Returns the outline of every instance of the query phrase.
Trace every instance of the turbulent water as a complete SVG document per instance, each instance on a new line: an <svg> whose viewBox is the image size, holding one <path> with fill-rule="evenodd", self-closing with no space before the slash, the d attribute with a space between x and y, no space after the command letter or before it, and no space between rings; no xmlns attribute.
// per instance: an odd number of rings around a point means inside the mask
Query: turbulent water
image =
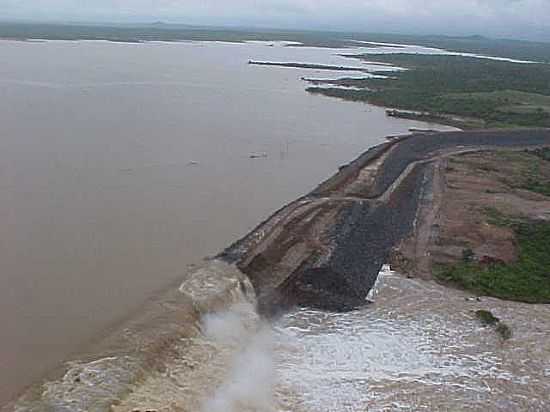
<svg viewBox="0 0 550 412"><path fill-rule="evenodd" d="M545 411L550 407L547 396L550 386L550 343L547 338L550 322L549 306L505 302L489 298L476 299L464 293L442 287L430 282L408 279L385 268L369 297L373 303L363 310L341 314L299 309L285 315L273 324L268 324L257 316L254 309L254 296L249 284L237 288L239 275L227 268L220 267L226 274L195 275L195 281L182 285L181 292L192 293L199 307L207 302L203 298L229 289L228 309L217 311L204 310L194 335L183 339L171 351L162 368L148 372L143 379L129 382L121 371L127 371L132 359L107 358L75 367L61 381L50 385L51 400L56 400L58 407L72 405L72 411L97 410L87 400L102 393L107 400L121 383L131 388L131 394L113 404L116 412L132 410L227 412L289 412L463 410L501 411L506 410ZM504 342L492 328L482 326L474 316L474 310L490 309L512 328L513 338ZM89 384L75 383L75 376Z"/></svg>
<svg viewBox="0 0 550 412"><path fill-rule="evenodd" d="M416 411L423 410L500 411L504 410L543 411L550 407L547 394L550 389L550 343L547 338L550 325L550 307L506 302L488 298L475 299L468 295L429 282L409 279L387 270L382 273L372 296L374 303L364 310L345 314L334 314L302 310L286 315L278 324L283 344L277 355L282 359L277 368L285 386L294 388L295 397L284 401L284 410L335 411L380 411L391 410ZM489 309L511 327L514 335L510 341L503 342L493 329L481 326L474 316L474 310Z"/></svg>

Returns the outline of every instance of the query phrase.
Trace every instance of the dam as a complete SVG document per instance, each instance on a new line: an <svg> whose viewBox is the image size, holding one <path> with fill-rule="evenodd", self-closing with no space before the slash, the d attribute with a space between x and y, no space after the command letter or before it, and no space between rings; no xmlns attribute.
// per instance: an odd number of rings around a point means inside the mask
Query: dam
<svg viewBox="0 0 550 412"><path fill-rule="evenodd" d="M4 411L224 411L296 411L449 409L459 405L466 410L535 410L545 410L550 368L546 356L550 348L543 338L550 325L550 311L546 306L506 302L491 298L473 299L471 294L417 279L407 279L385 266L394 245L414 231L419 205L430 195L435 161L454 154L502 149L519 150L550 145L550 131L542 128L504 131L483 131L418 133L391 140L373 148L345 166L310 193L286 205L239 240L186 275L182 282L96 345L89 352L31 388ZM490 307L505 317L521 339L503 346L495 336L475 323L471 310ZM536 326L529 329L529 318ZM450 389L442 393L441 384Z"/></svg>

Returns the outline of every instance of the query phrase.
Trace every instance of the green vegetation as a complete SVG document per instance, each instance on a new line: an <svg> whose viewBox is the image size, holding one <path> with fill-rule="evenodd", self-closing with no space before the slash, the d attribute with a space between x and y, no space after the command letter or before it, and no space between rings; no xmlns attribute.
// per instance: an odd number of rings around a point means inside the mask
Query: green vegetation
<svg viewBox="0 0 550 412"><path fill-rule="evenodd" d="M550 62L550 43L546 42L535 42L518 40L502 39L493 39L477 35L462 37L434 35L425 36L413 35L391 34L357 34L352 37L361 40L390 43L413 44L429 47L440 48L452 51L506 57L523 60L531 60L545 62Z"/></svg>
<svg viewBox="0 0 550 412"><path fill-rule="evenodd" d="M475 257L475 255L471 248L467 248L462 251L462 258L463 262L472 262Z"/></svg>
<svg viewBox="0 0 550 412"><path fill-rule="evenodd" d="M499 298L534 303L550 303L550 222L532 222L512 223L512 221L500 216L498 222L502 222L507 226L512 226L516 234L519 247L519 259L513 264L496 263L488 265L484 265L477 261L464 262L442 267L435 271L436 278L443 282L453 284L461 288L483 295L493 296Z"/></svg>
<svg viewBox="0 0 550 412"><path fill-rule="evenodd" d="M391 78L342 79L324 82L336 86L354 86L362 89L352 90L336 87L309 87L309 92L356 101L361 101L415 112L405 113L396 112L396 116L422 119L428 116L445 123L456 124L462 120L464 126L508 127L525 126L550 127L550 66L543 64L523 64L456 56L397 54L368 54L349 57L384 63L388 63L409 69L393 73Z"/></svg>
<svg viewBox="0 0 550 412"><path fill-rule="evenodd" d="M541 181L536 178L528 178L526 184L522 186L523 189L538 193L546 196L550 196L550 183Z"/></svg>
<svg viewBox="0 0 550 412"><path fill-rule="evenodd" d="M490 170L493 166L485 168L487 172L494 172L500 175L499 180L511 189L522 189L538 193L546 196L550 196L550 164L547 159L550 155L550 148L545 147L532 150L526 150L522 152L504 151L500 151L495 154L503 166L499 169ZM509 169L504 173L502 173L505 168ZM514 167L510 167L513 163Z"/></svg>
<svg viewBox="0 0 550 412"><path fill-rule="evenodd" d="M366 101L388 107L415 111L414 113L396 112L396 116L427 121L446 123L466 128L529 126L550 127L550 66L543 64L522 64L478 59L471 57L403 54L349 55L350 57L393 64L411 69L395 73L392 79L344 79L328 84L359 86L361 90L346 90L334 87L330 88L310 87L310 92L357 101ZM345 33L315 31L224 29L157 22L152 24L123 25L0 23L0 38L18 39L105 40L118 42L171 41L216 41L241 42L250 40L299 42L301 46L342 48L357 47L357 41L399 43L444 48L448 50L546 62L550 62L550 43L490 39L479 36L459 37L435 36L417 36L385 34ZM364 47L377 48L374 44L363 44Z"/></svg>
<svg viewBox="0 0 550 412"><path fill-rule="evenodd" d="M508 216L502 213L497 209L493 207L488 207L484 209L484 210L488 223L496 226L505 227L513 227L523 222L521 219Z"/></svg>
<svg viewBox="0 0 550 412"><path fill-rule="evenodd" d="M542 147L544 148L539 148L532 150L528 150L525 152L533 154L541 159L546 161L550 161L550 147Z"/></svg>
<svg viewBox="0 0 550 412"><path fill-rule="evenodd" d="M550 196L550 180L544 178L541 170L543 161L535 161L530 163L528 168L524 173L524 183L520 185L520 188L541 194L546 196ZM542 151L543 157L548 152Z"/></svg>
<svg viewBox="0 0 550 412"><path fill-rule="evenodd" d="M34 39L65 40L106 40L116 42L129 42L136 43L148 41L218 41L233 42L256 41L289 41L300 42L308 46L338 48L353 44L348 40L329 32L279 30L237 29L214 27L193 26L182 24L167 24L160 22L149 24L81 24L33 23L0 23L0 38L21 40Z"/></svg>
<svg viewBox="0 0 550 412"><path fill-rule="evenodd" d="M492 314L492 312L485 310L477 310L475 313L476 316L480 321L483 325L488 326L497 324L500 320Z"/></svg>
<svg viewBox="0 0 550 412"><path fill-rule="evenodd" d="M57 39L61 40L98 39L125 42L136 42L154 40L170 41L189 40L208 41L212 40L238 42L249 40L280 41L296 41L308 46L339 48L357 46L356 40L372 42L411 44L446 49L451 51L472 53L526 60L550 62L550 43L502 39L492 39L481 36L454 37L433 35L429 36L371 33L310 31L262 29L229 28L194 26L182 24L168 24L161 22L146 24L77 24L6 22L0 22L0 38L24 39ZM377 48L374 44L368 45L363 46Z"/></svg>
<svg viewBox="0 0 550 412"><path fill-rule="evenodd" d="M476 310L475 314L479 321L485 326L489 326L493 327L495 331L503 340L509 340L512 336L512 332L508 325L500 321L500 319L493 315L493 313L487 310Z"/></svg>

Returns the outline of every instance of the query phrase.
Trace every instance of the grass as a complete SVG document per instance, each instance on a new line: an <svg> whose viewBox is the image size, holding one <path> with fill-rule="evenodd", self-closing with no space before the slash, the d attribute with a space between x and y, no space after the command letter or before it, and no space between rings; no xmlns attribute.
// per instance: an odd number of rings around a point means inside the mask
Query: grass
<svg viewBox="0 0 550 412"><path fill-rule="evenodd" d="M533 161L524 173L524 183L520 185L520 188L541 194L546 196L550 196L550 180L543 178L541 170L543 161ZM548 152L542 152L542 156L546 156Z"/></svg>
<svg viewBox="0 0 550 412"><path fill-rule="evenodd" d="M526 222L518 223L513 219L496 215L493 211L493 216L489 216L489 222L505 226L513 227L516 234L519 247L519 259L513 264L498 263L489 265L483 265L475 261L462 262L442 267L433 272L437 279L445 283L449 283L481 295L491 296L503 299L533 303L550 303L550 222Z"/></svg>
<svg viewBox="0 0 550 412"><path fill-rule="evenodd" d="M529 151L526 152L531 153L545 161L550 161L550 147L543 147L545 148L540 148Z"/></svg>
<svg viewBox="0 0 550 412"><path fill-rule="evenodd" d="M535 178L528 178L527 182L522 186L523 189L538 193L546 196L550 196L550 183L546 182L543 182Z"/></svg>
<svg viewBox="0 0 550 412"><path fill-rule="evenodd" d="M508 215L493 207L485 207L479 223L483 222L493 226L507 228L513 231L518 249L518 261L508 264L497 260L477 259L467 243L463 245L462 259L458 263L441 266L434 269L434 275L442 282L451 284L478 294L513 300L535 303L550 303L550 221L530 221L520 216ZM502 170L491 170L506 186L508 190L521 188L550 195L546 188L550 182L549 177L550 166L544 158L550 155L550 148L542 148L526 151L497 151L488 163L488 170L495 164L502 164ZM478 170L479 160L468 161L468 156L450 159L450 166Z"/></svg>
<svg viewBox="0 0 550 412"><path fill-rule="evenodd" d="M522 189L541 194L550 197L550 163L545 159L550 159L550 148L546 147L532 150L526 150L522 152L504 151L500 151L496 152L499 159L502 163L500 171L494 163L478 165L478 164L472 166L476 169L485 172L493 172L500 175L499 180L511 189ZM499 225L498 220L503 216L498 216L498 211L486 209L487 214L491 219L496 220L495 224ZM514 168L509 167L510 163L514 165Z"/></svg>
<svg viewBox="0 0 550 412"><path fill-rule="evenodd" d="M493 207L488 207L483 210L487 218L488 223L496 226L505 227L515 227L513 226L522 223L521 219L508 216L502 213L497 209Z"/></svg>
<svg viewBox="0 0 550 412"><path fill-rule="evenodd" d="M431 35L426 36L395 34L363 34L361 38L359 35L355 38L373 41L393 43L414 44L422 45L428 47L442 48L454 51L469 52L493 56L500 56L513 58L517 59L543 61L550 62L550 44L546 42L531 42L514 40L498 39L492 39L477 35L462 37L455 37Z"/></svg>
<svg viewBox="0 0 550 412"><path fill-rule="evenodd" d="M309 92L356 101L362 101L403 110L420 112L420 114L411 114L397 113L398 116L406 116L439 118L440 122L454 124L461 121L466 125L492 127L550 127L550 66L543 64L522 64L499 61L492 61L460 56L421 55L403 54L368 54L348 57L393 64L410 70L392 73L391 78L342 79L326 82L335 86L354 86L362 89L352 90L335 87L309 87Z"/></svg>
<svg viewBox="0 0 550 412"><path fill-rule="evenodd" d="M494 105L501 111L505 113L527 114L539 110L547 113L550 112L550 97L533 92L525 92L510 90L497 90L499 91L486 92L464 93L457 93L445 95L446 99L451 101L454 99L459 100L463 99L467 101L485 101L490 102Z"/></svg>
<svg viewBox="0 0 550 412"><path fill-rule="evenodd" d="M368 54L349 57L392 64L412 70L393 73L391 79L343 79L334 84L341 85L347 84L362 87L364 90L344 90L340 88L310 87L307 91L356 101L366 101L388 107L425 112L421 114L397 113L401 117L443 123L465 128L530 126L550 127L550 67L546 64L525 64L477 59L472 57L404 54ZM270 41L298 41L302 46L343 48L356 47L357 43L351 39L421 45L482 54L546 62L550 61L550 44L509 40L498 40L475 36L461 37L393 35L389 34L343 33L312 31L235 29L155 23L151 24L99 25L32 23L4 23L0 27L0 38L19 39L103 40L138 43L148 41L209 41L242 42L251 40Z"/></svg>

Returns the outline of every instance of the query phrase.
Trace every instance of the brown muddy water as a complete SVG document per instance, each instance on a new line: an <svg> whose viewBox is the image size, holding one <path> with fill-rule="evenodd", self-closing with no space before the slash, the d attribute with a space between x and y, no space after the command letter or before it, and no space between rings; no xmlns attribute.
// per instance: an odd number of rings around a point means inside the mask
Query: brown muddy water
<svg viewBox="0 0 550 412"><path fill-rule="evenodd" d="M339 74L306 70L250 66L247 60L286 61L350 65L350 61L337 56L338 50L286 47L263 44L180 43L118 44L103 42L0 42L0 220L2 224L0 250L0 405L53 366L82 349L83 345L181 277L187 267L216 252L246 232L280 206L302 194L369 147L381 142L384 136L404 133L411 127L434 128L427 124L385 117L384 109L309 95L300 77L325 77Z"/></svg>
<svg viewBox="0 0 550 412"><path fill-rule="evenodd" d="M229 310L206 315L202 320L202 333L180 342L165 370L153 373L132 388L131 394L113 408L114 412L149 410L168 412L308 412L411 411L548 411L550 406L547 394L550 389L550 306L506 302L490 298L477 299L468 294L425 281L405 278L385 267L369 297L374 302L363 310L341 314L301 309L288 313L273 325L265 325L255 314L253 296L235 295L234 303ZM62 382L55 383L49 388L51 398L60 406L75 398L71 391L74 376L97 377L99 372L118 370L114 359L104 359L93 363L76 366ZM481 309L490 310L512 329L512 339L503 341L492 328L482 326L473 313ZM100 379L95 391L105 386Z"/></svg>

